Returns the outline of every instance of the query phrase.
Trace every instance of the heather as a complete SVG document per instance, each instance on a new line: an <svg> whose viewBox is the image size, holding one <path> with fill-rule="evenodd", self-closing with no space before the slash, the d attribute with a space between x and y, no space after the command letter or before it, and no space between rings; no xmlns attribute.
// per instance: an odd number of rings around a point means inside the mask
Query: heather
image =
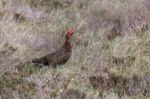
<svg viewBox="0 0 150 99"><path fill-rule="evenodd" d="M144 0L92 0L0 0L0 98L5 99L29 99L27 98L36 99L70 99L69 94L72 99L79 97L83 99L148 99L150 96L149 90L150 82L149 84L150 78L150 33L149 29L150 21L150 0ZM61 47L65 40L65 33L68 28L73 28L75 32L70 42L73 44L73 49L71 57L66 64L55 68L44 66L35 66L32 64L26 64L25 62L31 59L46 55L47 53L52 52Z"/></svg>

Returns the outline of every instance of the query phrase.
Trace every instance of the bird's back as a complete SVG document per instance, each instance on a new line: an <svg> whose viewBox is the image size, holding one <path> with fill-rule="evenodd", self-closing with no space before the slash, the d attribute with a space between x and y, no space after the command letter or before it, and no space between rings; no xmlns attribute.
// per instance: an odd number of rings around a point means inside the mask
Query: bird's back
<svg viewBox="0 0 150 99"><path fill-rule="evenodd" d="M52 66L64 64L67 62L71 55L71 50L69 50L65 48L63 48L63 47L59 49L53 53L51 53L38 59L35 59L31 62L35 63L39 63L45 65L52 65Z"/></svg>

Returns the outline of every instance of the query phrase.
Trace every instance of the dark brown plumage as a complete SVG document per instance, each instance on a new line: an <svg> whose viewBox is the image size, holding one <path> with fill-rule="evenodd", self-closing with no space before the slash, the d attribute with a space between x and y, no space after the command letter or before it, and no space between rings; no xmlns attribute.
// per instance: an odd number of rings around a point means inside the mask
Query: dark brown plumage
<svg viewBox="0 0 150 99"><path fill-rule="evenodd" d="M69 59L71 55L72 49L71 43L70 42L70 38L73 34L74 33L72 29L69 29L67 32L66 36L66 40L63 46L59 49L54 52L40 58L34 59L32 61L33 63L38 64L49 65L53 66L65 64Z"/></svg>

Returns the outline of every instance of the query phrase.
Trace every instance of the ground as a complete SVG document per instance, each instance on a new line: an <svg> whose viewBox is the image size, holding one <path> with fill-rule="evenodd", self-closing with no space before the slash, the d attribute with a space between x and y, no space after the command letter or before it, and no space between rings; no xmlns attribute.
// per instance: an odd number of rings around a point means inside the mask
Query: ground
<svg viewBox="0 0 150 99"><path fill-rule="evenodd" d="M150 0L81 0L0 0L0 99L146 99L150 98L150 32L149 28L150 18ZM64 65L57 66L57 68L53 68L50 66L35 65L27 62L34 58L36 58L53 52L64 44L65 36L65 31L69 28L73 28L75 32L71 40L73 47L72 55L68 62Z"/></svg>

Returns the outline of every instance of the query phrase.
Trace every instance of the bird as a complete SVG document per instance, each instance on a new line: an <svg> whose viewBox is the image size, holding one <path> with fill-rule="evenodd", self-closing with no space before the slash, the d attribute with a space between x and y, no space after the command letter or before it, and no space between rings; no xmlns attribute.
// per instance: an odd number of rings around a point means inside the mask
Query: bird
<svg viewBox="0 0 150 99"><path fill-rule="evenodd" d="M33 59L32 62L34 64L41 64L47 66L51 66L56 67L58 65L62 65L66 63L69 59L71 55L72 51L72 46L70 42L70 39L74 33L74 30L72 29L68 29L66 34L66 38L64 43L63 46L52 53L50 53L42 57Z"/></svg>

